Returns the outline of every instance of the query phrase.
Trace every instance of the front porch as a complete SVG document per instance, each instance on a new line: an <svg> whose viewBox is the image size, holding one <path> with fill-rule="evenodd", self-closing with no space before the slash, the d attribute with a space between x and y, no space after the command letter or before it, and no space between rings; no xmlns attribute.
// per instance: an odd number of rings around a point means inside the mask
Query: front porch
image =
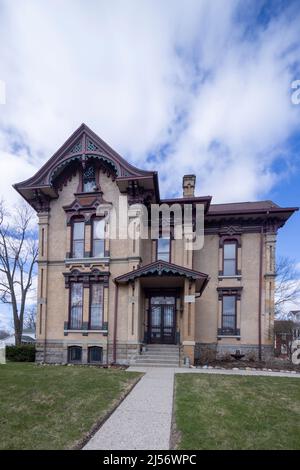
<svg viewBox="0 0 300 470"><path fill-rule="evenodd" d="M193 365L196 340L195 324L196 310L196 299L201 296L208 282L208 275L163 261L157 261L120 276L115 280L120 289L127 291L128 302L129 342L136 340L140 347L138 352L142 353L149 349L154 349L149 345L177 346L182 361L187 357ZM163 354L164 349L160 348L159 353ZM171 349L165 348L165 352Z"/></svg>

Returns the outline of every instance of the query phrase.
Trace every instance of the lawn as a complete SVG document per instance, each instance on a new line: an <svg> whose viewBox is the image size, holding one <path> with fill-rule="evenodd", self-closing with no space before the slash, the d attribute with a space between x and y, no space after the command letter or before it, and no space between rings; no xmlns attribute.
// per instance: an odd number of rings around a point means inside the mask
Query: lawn
<svg viewBox="0 0 300 470"><path fill-rule="evenodd" d="M176 447L183 450L194 449L244 449L300 449L300 379L296 378L257 377L193 374L176 374L175 403L175 426L174 439L177 443Z"/></svg>
<svg viewBox="0 0 300 470"><path fill-rule="evenodd" d="M34 364L18 363L9 363L0 366L0 449L70 449L77 445L89 432L119 401L137 380L140 374L127 372L123 370L73 366L38 366Z"/></svg>

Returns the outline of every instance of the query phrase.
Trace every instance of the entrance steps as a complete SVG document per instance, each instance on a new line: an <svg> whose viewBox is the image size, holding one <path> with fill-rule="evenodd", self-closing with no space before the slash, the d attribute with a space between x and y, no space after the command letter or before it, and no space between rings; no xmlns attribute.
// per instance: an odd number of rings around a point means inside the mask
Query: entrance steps
<svg viewBox="0 0 300 470"><path fill-rule="evenodd" d="M143 351L140 355L136 357L134 365L144 367L179 367L179 346L175 345L155 344L146 344L146 351Z"/></svg>

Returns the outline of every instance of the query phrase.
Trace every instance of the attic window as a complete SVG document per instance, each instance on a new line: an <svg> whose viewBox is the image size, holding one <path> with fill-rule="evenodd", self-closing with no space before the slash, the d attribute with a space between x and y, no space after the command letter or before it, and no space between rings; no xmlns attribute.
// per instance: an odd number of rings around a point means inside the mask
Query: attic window
<svg viewBox="0 0 300 470"><path fill-rule="evenodd" d="M84 169L83 174L83 192L92 192L96 190L96 183L95 168L93 165L89 165Z"/></svg>

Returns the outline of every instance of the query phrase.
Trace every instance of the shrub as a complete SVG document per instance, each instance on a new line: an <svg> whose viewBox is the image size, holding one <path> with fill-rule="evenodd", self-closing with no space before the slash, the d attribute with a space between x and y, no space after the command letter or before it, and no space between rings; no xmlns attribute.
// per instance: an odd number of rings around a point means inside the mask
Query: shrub
<svg viewBox="0 0 300 470"><path fill-rule="evenodd" d="M215 361L216 359L216 352L215 350L208 347L205 347L201 349L199 361L200 364L208 364Z"/></svg>
<svg viewBox="0 0 300 470"><path fill-rule="evenodd" d="M19 362L33 362L35 361L35 357L36 349L34 344L26 344L28 345L10 346L6 346L6 359L10 361Z"/></svg>

